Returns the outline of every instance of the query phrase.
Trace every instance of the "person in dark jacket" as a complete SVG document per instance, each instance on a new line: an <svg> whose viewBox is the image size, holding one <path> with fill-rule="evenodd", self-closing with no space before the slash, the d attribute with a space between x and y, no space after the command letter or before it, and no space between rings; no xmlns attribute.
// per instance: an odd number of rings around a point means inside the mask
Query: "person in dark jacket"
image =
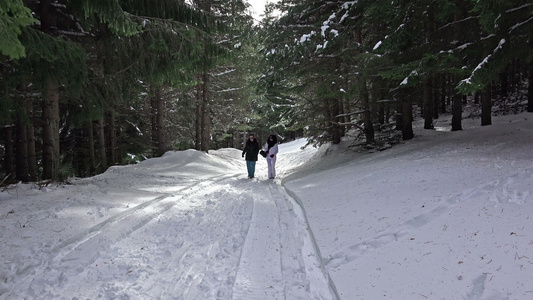
<svg viewBox="0 0 533 300"><path fill-rule="evenodd" d="M245 146L242 153L242 157L245 157L246 162L247 166L248 176L250 178L254 178L255 170L255 166L258 159L258 153L260 149L260 146L258 142L253 134L250 134L249 139L246 141Z"/></svg>

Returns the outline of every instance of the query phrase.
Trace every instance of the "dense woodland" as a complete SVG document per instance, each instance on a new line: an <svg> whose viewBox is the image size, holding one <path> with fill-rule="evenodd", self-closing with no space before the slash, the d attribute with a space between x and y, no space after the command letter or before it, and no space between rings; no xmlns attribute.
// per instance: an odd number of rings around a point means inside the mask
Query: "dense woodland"
<svg viewBox="0 0 533 300"><path fill-rule="evenodd" d="M246 0L42 0L0 0L0 183L63 180L71 176L90 176L105 171L109 166L132 163L146 158L160 156L168 150L196 149L202 151L224 147L240 148L248 133L256 133L262 141L269 133L277 133L283 141L304 135L312 144L337 143L350 132L355 144L379 148L395 137L406 140L413 138L412 119L422 117L425 129L434 130L434 121L442 114L452 114L451 131L461 130L463 117L478 117L482 125L490 125L493 115L533 110L533 2L526 0L379 0L337 1L284 0L268 5L262 20L253 20Z"/></svg>

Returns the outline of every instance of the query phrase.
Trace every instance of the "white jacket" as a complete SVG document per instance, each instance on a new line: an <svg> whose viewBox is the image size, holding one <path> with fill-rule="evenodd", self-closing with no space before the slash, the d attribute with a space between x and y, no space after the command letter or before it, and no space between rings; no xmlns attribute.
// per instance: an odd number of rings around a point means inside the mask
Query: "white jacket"
<svg viewBox="0 0 533 300"><path fill-rule="evenodd" d="M268 147L268 141L265 145L264 150L266 152L268 151L267 157L265 158L270 159L271 159L271 155L276 155L278 152L278 143L277 143L272 147L269 150Z"/></svg>

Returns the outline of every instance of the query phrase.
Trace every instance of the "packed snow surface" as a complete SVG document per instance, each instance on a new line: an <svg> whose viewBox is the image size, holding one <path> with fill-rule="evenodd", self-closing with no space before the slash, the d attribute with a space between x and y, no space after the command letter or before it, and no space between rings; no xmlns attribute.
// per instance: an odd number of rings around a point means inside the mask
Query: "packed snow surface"
<svg viewBox="0 0 533 300"><path fill-rule="evenodd" d="M85 179L74 179L67 185L18 184L7 187L0 194L0 299L389 299L533 299L533 114L494 117L492 126L479 127L465 119L461 132L448 132L449 120L442 118L436 126L441 130L416 130L416 138L384 151L372 153L351 150L349 140L334 146L300 148L307 142L300 140L280 145L277 166L278 179L267 179L266 161L260 156L255 179L248 179L241 150L223 149L206 153L191 150L166 153L163 157L146 160L135 165L113 167L103 174Z"/></svg>

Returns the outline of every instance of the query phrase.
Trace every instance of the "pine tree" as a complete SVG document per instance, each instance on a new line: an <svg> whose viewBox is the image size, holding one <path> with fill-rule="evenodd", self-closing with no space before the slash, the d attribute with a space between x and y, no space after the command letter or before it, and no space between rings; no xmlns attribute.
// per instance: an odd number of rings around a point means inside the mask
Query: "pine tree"
<svg viewBox="0 0 533 300"><path fill-rule="evenodd" d="M25 6L22 0L3 0L0 4L0 39L3 43L0 43L0 52L12 59L17 59L25 56L26 54L24 47L19 39L20 34L22 33L22 29L35 23L36 21L33 17L30 9Z"/></svg>

